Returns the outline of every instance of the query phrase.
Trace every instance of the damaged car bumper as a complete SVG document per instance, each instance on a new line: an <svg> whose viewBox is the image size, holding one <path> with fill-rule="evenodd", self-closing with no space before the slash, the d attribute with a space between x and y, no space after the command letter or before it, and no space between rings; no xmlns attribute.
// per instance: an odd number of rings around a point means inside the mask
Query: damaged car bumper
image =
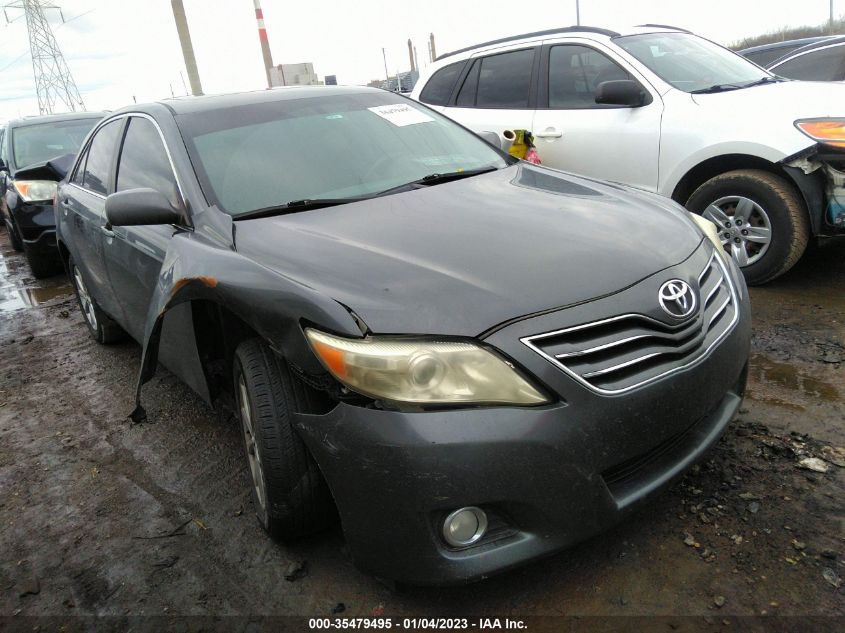
<svg viewBox="0 0 845 633"><path fill-rule="evenodd" d="M544 353L586 343L590 335L582 327L588 314L590 323L620 316L614 311L621 305L636 305L638 296L650 296L658 279L647 280L614 297L512 323L484 338L486 342L504 352L558 396L556 403L539 407L503 407L411 412L381 410L340 403L326 415L297 415L297 425L332 489L352 556L359 567L379 576L421 584L457 583L481 578L567 547L609 528L666 486L715 444L740 404L745 389L750 330L747 294L739 275L730 274L736 290L694 350L656 358L656 364L615 375L584 371L586 365L559 364ZM448 522L459 509L483 512L485 532L467 546L454 546L446 537ZM711 319L727 296L725 289L714 291L716 275L702 282L702 319ZM614 361L607 352L588 362L612 367ZM573 341L561 341L568 328L580 334ZM691 261L698 267L704 261L700 252Z"/></svg>

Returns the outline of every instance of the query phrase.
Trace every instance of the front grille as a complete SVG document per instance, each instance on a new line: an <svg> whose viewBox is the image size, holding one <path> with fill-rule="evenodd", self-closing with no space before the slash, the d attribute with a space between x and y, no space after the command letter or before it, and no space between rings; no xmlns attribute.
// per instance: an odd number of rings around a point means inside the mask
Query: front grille
<svg viewBox="0 0 845 633"><path fill-rule="evenodd" d="M693 364L702 358L732 329L738 318L738 299L724 262L714 252L697 279L701 307L695 317L685 322L672 325L642 314L627 314L523 338L524 343L590 389L603 394L618 394L637 388Z"/></svg>

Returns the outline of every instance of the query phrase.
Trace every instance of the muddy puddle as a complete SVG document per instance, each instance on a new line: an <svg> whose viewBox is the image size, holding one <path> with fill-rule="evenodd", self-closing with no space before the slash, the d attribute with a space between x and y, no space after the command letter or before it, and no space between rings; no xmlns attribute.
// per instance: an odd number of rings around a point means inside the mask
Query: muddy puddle
<svg viewBox="0 0 845 633"><path fill-rule="evenodd" d="M29 308L37 307L62 297L69 297L73 291L66 278L62 275L43 280L34 280L30 276L20 280L20 275L11 273L30 272L20 268L22 258L10 249L1 249L0 254L0 313L10 313Z"/></svg>

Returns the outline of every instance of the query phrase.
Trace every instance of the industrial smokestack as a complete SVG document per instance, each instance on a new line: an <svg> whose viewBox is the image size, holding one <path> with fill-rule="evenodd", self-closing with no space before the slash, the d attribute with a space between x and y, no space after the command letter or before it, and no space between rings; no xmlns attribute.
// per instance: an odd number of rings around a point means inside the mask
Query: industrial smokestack
<svg viewBox="0 0 845 633"><path fill-rule="evenodd" d="M182 0L171 0L172 8L186 68L188 74L192 95L199 96L203 94L189 31L185 12Z"/></svg>
<svg viewBox="0 0 845 633"><path fill-rule="evenodd" d="M435 46L435 38L433 33L431 33L430 36L430 49L431 61L435 61L437 57Z"/></svg>
<svg viewBox="0 0 845 633"><path fill-rule="evenodd" d="M410 66L411 72L414 72L416 68L415 65L414 50L413 45L411 39L408 39L407 43L409 56L410 60Z"/></svg>
<svg viewBox="0 0 845 633"><path fill-rule="evenodd" d="M272 87L271 74L271 70L273 67L273 63L262 11L259 0L253 0L254 4L259 36L265 69L268 87Z"/></svg>

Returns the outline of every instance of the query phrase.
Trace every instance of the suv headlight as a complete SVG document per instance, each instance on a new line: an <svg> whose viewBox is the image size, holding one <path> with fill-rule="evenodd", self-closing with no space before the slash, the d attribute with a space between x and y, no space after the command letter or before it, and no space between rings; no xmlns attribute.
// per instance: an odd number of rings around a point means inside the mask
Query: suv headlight
<svg viewBox="0 0 845 633"><path fill-rule="evenodd" d="M839 118L827 118L823 119L812 119L798 120L794 122L797 129L815 141L840 148L845 148L845 119Z"/></svg>
<svg viewBox="0 0 845 633"><path fill-rule="evenodd" d="M25 202L43 202L52 201L57 192L57 182L53 181L32 180L30 181L22 180L24 181L15 181L13 184L16 191Z"/></svg>
<svg viewBox="0 0 845 633"><path fill-rule="evenodd" d="M494 404L533 405L549 402L548 398L522 376L513 366L491 351L469 342L406 339L395 337L370 337L362 339L349 339L327 334L310 328L305 330L310 345L327 370L336 378L350 389L371 397L402 402L422 404Z"/></svg>

